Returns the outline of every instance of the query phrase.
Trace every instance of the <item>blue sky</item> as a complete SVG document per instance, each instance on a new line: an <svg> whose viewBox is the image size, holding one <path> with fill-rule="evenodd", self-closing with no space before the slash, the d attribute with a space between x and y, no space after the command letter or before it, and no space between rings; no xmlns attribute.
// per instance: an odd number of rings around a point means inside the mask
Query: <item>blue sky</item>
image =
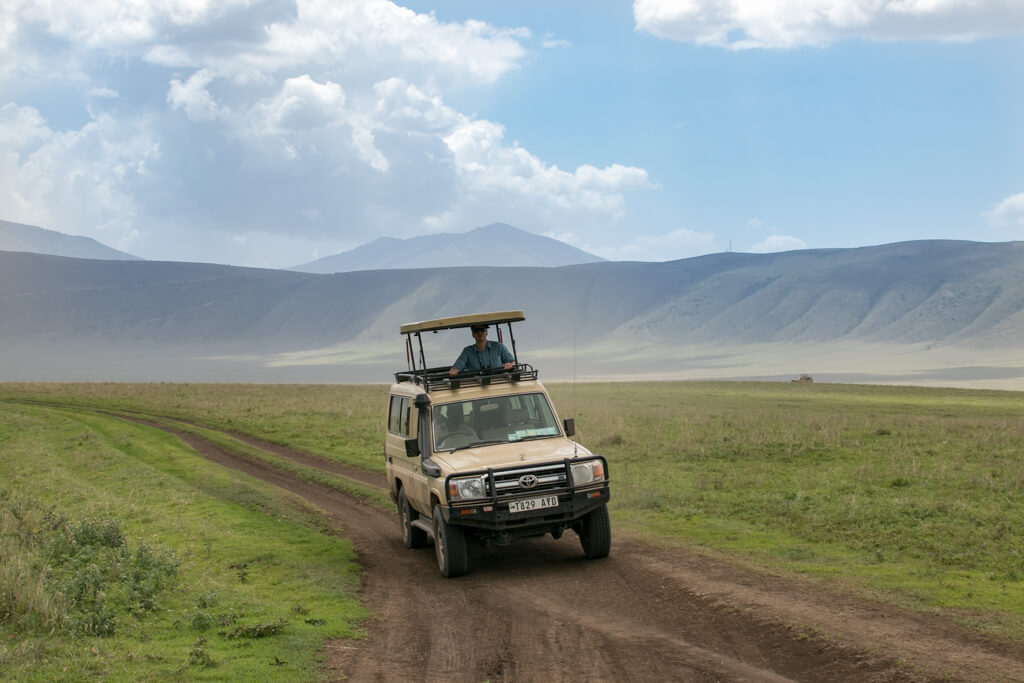
<svg viewBox="0 0 1024 683"><path fill-rule="evenodd" d="M0 11L0 218L90 237L145 258L286 267L352 248L378 237L464 231L497 221L558 238L609 259L669 260L713 252L849 247L931 238L1001 241L1024 238L1024 1L862 0L564 2L386 2L382 0L172 0L156 4L105 0L67 6L11 0Z"/></svg>

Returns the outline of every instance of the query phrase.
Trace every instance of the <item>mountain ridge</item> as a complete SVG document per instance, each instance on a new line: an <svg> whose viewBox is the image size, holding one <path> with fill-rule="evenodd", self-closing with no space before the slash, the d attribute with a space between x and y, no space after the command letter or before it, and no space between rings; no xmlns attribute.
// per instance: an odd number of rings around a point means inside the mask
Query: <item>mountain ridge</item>
<svg viewBox="0 0 1024 683"><path fill-rule="evenodd" d="M48 254L59 256L104 260L143 260L138 257L109 247L91 238L71 235L38 227L4 220L0 220L0 250L7 251Z"/></svg>
<svg viewBox="0 0 1024 683"><path fill-rule="evenodd" d="M557 240L529 232L504 223L494 223L476 228L466 233L444 233L407 238L381 237L353 249L288 268L288 270L323 274L371 270L471 266L531 266L552 267L605 260Z"/></svg>
<svg viewBox="0 0 1024 683"><path fill-rule="evenodd" d="M900 354L908 372L941 372L935 368L979 366L996 351L1001 367L976 372L1024 374L1018 341L1024 337L1024 242L917 241L851 249L808 250L770 254L723 253L661 263L603 262L554 267L464 267L361 271L325 275L205 264L138 261L98 261L10 252L0 253L0 339L11 350L0 364L0 378L35 376L59 354L98 358L106 353L123 373L123 358L134 358L146 377L166 381L170 360L190 372L202 361L207 380L236 367L233 379L272 378L277 382L332 377L377 381L405 362L397 327L408 322L482 311L524 309L528 319L515 330L523 352L537 358L562 358L578 352L592 377L622 377L644 372L683 374L714 356L706 372L714 373L739 358L773 348L772 368L795 350L834 349L833 364L848 373L888 362L878 354ZM450 342L431 338L444 362L468 341L455 334ZM773 375L751 360L744 376ZM76 366L75 373L104 380L99 370Z"/></svg>

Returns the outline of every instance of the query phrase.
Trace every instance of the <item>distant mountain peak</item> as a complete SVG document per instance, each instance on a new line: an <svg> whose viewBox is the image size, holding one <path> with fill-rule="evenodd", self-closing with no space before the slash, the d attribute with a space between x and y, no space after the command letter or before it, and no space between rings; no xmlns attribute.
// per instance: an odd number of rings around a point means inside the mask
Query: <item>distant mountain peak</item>
<svg viewBox="0 0 1024 683"><path fill-rule="evenodd" d="M354 249L290 268L289 270L322 274L368 270L468 266L502 266L555 267L603 261L601 258L555 239L535 234L505 223L497 222L462 233L443 233L418 236L406 239L381 237Z"/></svg>
<svg viewBox="0 0 1024 683"><path fill-rule="evenodd" d="M91 238L71 235L34 226L0 220L0 251L25 252L79 258L107 260L141 260L139 257L111 248Z"/></svg>
<svg viewBox="0 0 1024 683"><path fill-rule="evenodd" d="M496 222L484 226L480 226L468 232L473 233L491 233L504 232L519 233L534 234L506 223Z"/></svg>

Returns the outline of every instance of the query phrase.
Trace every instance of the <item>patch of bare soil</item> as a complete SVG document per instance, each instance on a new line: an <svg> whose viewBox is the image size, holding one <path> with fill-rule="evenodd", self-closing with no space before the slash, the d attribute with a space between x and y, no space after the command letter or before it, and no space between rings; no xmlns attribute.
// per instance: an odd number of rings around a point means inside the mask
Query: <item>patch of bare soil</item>
<svg viewBox="0 0 1024 683"><path fill-rule="evenodd" d="M247 458L188 433L175 432L203 456L293 492L319 507L331 524L354 543L365 572L361 596L373 616L366 625L368 637L360 641L338 641L328 644L325 679L362 681L740 681L934 681L1024 681L1024 645L986 638L939 617L912 613L791 580L760 574L684 550L666 549L621 536L615 538L609 559L586 561L574 534L523 541L504 548L471 548L469 575L455 580L439 576L431 548L411 552L403 547L395 514ZM246 438L249 445L385 487L383 478L282 447Z"/></svg>

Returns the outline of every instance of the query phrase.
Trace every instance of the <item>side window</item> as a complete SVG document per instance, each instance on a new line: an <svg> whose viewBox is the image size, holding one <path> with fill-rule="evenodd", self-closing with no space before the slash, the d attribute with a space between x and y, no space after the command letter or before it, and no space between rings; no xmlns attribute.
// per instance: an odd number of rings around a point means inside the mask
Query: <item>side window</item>
<svg viewBox="0 0 1024 683"><path fill-rule="evenodd" d="M411 412L410 399L406 397L401 399L400 414L401 418L400 433L404 436L408 436L410 432L410 416Z"/></svg>
<svg viewBox="0 0 1024 683"><path fill-rule="evenodd" d="M400 429L402 416L402 410L401 406L402 400L400 396L391 396L390 401L388 431L395 434L400 433Z"/></svg>

